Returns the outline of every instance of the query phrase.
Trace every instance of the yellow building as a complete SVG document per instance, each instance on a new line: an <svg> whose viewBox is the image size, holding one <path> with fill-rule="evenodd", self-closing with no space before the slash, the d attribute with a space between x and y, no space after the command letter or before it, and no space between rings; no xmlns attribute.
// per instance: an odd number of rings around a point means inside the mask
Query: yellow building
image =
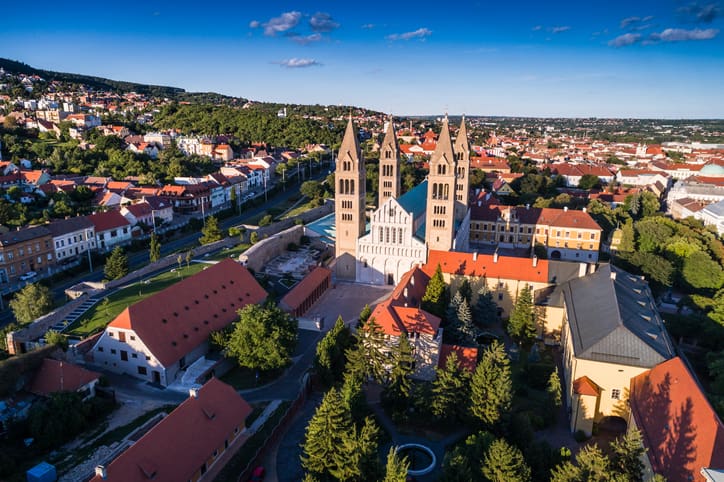
<svg viewBox="0 0 724 482"><path fill-rule="evenodd" d="M556 289L550 303L563 307L562 334L563 364L567 404L571 413L570 426L572 431L581 430L590 435L594 425L606 417L618 417L626 421L629 415L627 400L630 380L658 364L675 356L673 345L655 306L653 297L644 279L609 265L603 265L596 273L561 284Z"/></svg>

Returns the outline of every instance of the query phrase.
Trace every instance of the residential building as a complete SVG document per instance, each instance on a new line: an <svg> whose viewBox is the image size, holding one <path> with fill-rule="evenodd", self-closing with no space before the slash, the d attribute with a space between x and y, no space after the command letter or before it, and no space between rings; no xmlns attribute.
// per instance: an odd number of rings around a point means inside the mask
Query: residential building
<svg viewBox="0 0 724 482"><path fill-rule="evenodd" d="M55 259L51 232L44 226L18 228L0 235L0 285L7 283L11 284L20 281L20 277L29 272L34 272L40 275L50 274L55 266Z"/></svg>
<svg viewBox="0 0 724 482"><path fill-rule="evenodd" d="M173 220L173 207L171 203L163 197L155 196L143 196L142 201L150 205L153 219L155 220L156 225L160 224L159 221L163 223L171 223Z"/></svg>
<svg viewBox="0 0 724 482"><path fill-rule="evenodd" d="M96 245L95 226L86 216L78 216L60 220L55 220L45 226L51 232L55 258L58 263L85 255L90 250L96 250Z"/></svg>
<svg viewBox="0 0 724 482"><path fill-rule="evenodd" d="M154 221L153 210L151 206L148 202L141 202L123 206L120 211L120 214L129 222L132 227L134 227L140 224L147 227L151 227L154 226Z"/></svg>
<svg viewBox="0 0 724 482"><path fill-rule="evenodd" d="M571 411L570 430L580 430L590 435L595 424L610 416L628 420L627 391L632 378L675 356L674 347L664 326L647 283L643 278L606 264L590 275L569 281L558 286L551 298L550 305L562 308L560 313L563 354L563 373L565 398Z"/></svg>
<svg viewBox="0 0 724 482"><path fill-rule="evenodd" d="M147 298L128 307L108 325L92 350L95 363L111 371L126 374L165 386L172 383L190 365L208 352L208 337L211 332L221 330L238 319L237 311L248 304L261 303L268 295L246 269L231 259L226 259Z"/></svg>
<svg viewBox="0 0 724 482"><path fill-rule="evenodd" d="M119 211L111 210L112 211L102 212L87 216L87 219L93 224L96 238L96 247L102 252L106 252L111 250L118 246L126 245L130 243L132 237L130 224Z"/></svg>
<svg viewBox="0 0 724 482"><path fill-rule="evenodd" d="M248 439L245 421L252 411L252 407L230 386L213 377L199 389L192 389L188 398L110 463L106 466L98 466L91 482L145 482L149 480L168 481L189 481L198 482L214 480L220 470L229 459Z"/></svg>
<svg viewBox="0 0 724 482"><path fill-rule="evenodd" d="M69 362L46 358L36 372L32 380L28 385L27 390L34 394L47 397L54 393L61 392L76 392L80 393L84 400L94 397L96 392L95 388L99 381L101 374L97 372L91 371Z"/></svg>
<svg viewBox="0 0 724 482"><path fill-rule="evenodd" d="M655 474L663 475L667 481L708 481L704 472L708 469L714 472L724 470L724 425L711 405L695 377L681 358L674 357L632 378L630 384L630 404L629 430L638 429L642 436L643 445L646 450L644 479L648 480Z"/></svg>
<svg viewBox="0 0 724 482"><path fill-rule="evenodd" d="M192 184L179 186L173 185L165 185L157 195L172 204L174 212L182 214L201 214L208 213L210 209L210 188L205 184Z"/></svg>

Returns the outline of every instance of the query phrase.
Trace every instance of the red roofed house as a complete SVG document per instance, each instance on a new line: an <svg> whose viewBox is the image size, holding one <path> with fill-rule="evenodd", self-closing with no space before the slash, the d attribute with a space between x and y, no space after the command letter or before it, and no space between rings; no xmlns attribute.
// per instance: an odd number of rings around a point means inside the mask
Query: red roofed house
<svg viewBox="0 0 724 482"><path fill-rule="evenodd" d="M46 358L36 373L28 388L31 393L42 396L47 396L57 392L80 392L87 399L95 396L95 387L99 380L100 374L86 369L74 364L57 360Z"/></svg>
<svg viewBox="0 0 724 482"><path fill-rule="evenodd" d="M442 344L439 360L439 366L440 368L444 367L448 357L451 353L455 353L461 367L470 372L474 371L477 365L478 349L473 347L466 347L455 345Z"/></svg>
<svg viewBox="0 0 724 482"><path fill-rule="evenodd" d="M708 480L701 473L702 469L724 470L724 425L715 412L693 375L679 357L674 357L631 379L629 428L639 428L646 450L646 471L644 479L648 480L654 473L663 475L668 482Z"/></svg>
<svg viewBox="0 0 724 482"><path fill-rule="evenodd" d="M149 480L166 481L211 481L248 438L244 422L252 411L251 406L231 387L212 377L202 388L190 390L190 397L186 400L108 465L96 467L96 474L91 482L145 482Z"/></svg>
<svg viewBox="0 0 724 482"><path fill-rule="evenodd" d="M121 214L133 227L141 223L149 227L153 226L154 222L153 211L151 205L146 202L141 202L122 207L120 211Z"/></svg>
<svg viewBox="0 0 724 482"><path fill-rule="evenodd" d="M127 308L110 323L95 345L92 352L95 363L112 371L127 374L166 386L172 383L187 366L207 353L209 333L222 329L238 319L237 311L247 305L259 303L266 299L267 294L246 269L234 261L226 259Z"/></svg>
<svg viewBox="0 0 724 482"><path fill-rule="evenodd" d="M291 290L280 301L279 306L286 311L297 317L303 316L314 304L331 286L331 270L323 267L317 267L306 276Z"/></svg>
<svg viewBox="0 0 724 482"><path fill-rule="evenodd" d="M395 343L399 336L407 336L413 348L415 360L415 370L413 376L420 379L430 380L435 377L435 369L438 365L442 346L442 330L440 326L440 318L426 311L421 309L421 301L431 277L418 267L415 267L404 275L388 299L382 302L375 307L371 315L387 336L391 343Z"/></svg>
<svg viewBox="0 0 724 482"><path fill-rule="evenodd" d="M101 251L110 251L116 246L128 244L131 242L131 227L129 222L119 212L114 210L95 214L86 217L93 223L96 237L96 246Z"/></svg>

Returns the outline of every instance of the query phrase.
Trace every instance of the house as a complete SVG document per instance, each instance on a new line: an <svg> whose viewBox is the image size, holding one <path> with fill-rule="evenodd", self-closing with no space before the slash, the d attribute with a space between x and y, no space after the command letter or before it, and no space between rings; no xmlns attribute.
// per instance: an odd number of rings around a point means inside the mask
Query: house
<svg viewBox="0 0 724 482"><path fill-rule="evenodd" d="M108 325L92 350L94 360L97 364L115 372L124 373L165 386L172 383L187 366L206 354L209 334L224 328L238 319L237 311L248 304L261 303L268 295L246 269L234 261L226 259L127 308Z"/></svg>
<svg viewBox="0 0 724 482"><path fill-rule="evenodd" d="M112 210L113 211L102 212L87 216L87 219L93 224L96 237L96 246L102 252L107 252L118 246L129 244L131 240L131 225L118 211Z"/></svg>
<svg viewBox="0 0 724 482"><path fill-rule="evenodd" d="M133 227L137 226L139 223L148 227L154 226L154 219L152 207L148 202L139 202L122 207L120 213Z"/></svg>
<svg viewBox="0 0 724 482"><path fill-rule="evenodd" d="M210 208L210 190L208 186L204 184L192 184L188 185L165 185L157 195L172 204L174 212L182 214L191 214L208 212Z"/></svg>
<svg viewBox="0 0 724 482"><path fill-rule="evenodd" d="M565 181L568 187L577 187L581 179L584 175L593 175L598 177L601 182L608 184L614 179L614 172L606 166L585 164L564 163L551 164L551 172L556 176L562 177Z"/></svg>
<svg viewBox="0 0 724 482"><path fill-rule="evenodd" d="M675 356L674 347L664 326L647 283L644 279L607 264L602 266L595 273L558 285L549 304L561 308L564 385L567 405L571 410L570 430L581 430L590 436L594 424L608 417L628 418L627 391L632 378Z"/></svg>
<svg viewBox="0 0 724 482"><path fill-rule="evenodd" d="M96 246L95 226L86 216L79 216L60 220L53 221L45 226L51 232L55 257L57 262L61 262L65 260L69 260L85 254L90 250L95 250Z"/></svg>
<svg viewBox="0 0 724 482"><path fill-rule="evenodd" d="M152 214L154 220L159 220L163 223L171 223L173 220L173 208L171 203L165 199L154 195L152 196L144 196L142 199L151 206ZM158 224L158 221L153 221Z"/></svg>
<svg viewBox="0 0 724 482"><path fill-rule="evenodd" d="M230 458L249 438L244 423L252 411L251 407L232 387L212 377L201 389L192 389L188 398L108 465L96 467L96 474L90 482L145 482L149 480L168 481L211 481Z"/></svg>
<svg viewBox="0 0 724 482"><path fill-rule="evenodd" d="M45 358L27 388L30 393L46 397L58 392L79 392L83 397L83 401L95 396L95 388L101 375L96 372L88 370L72 363L56 360L49 358Z"/></svg>
<svg viewBox="0 0 724 482"><path fill-rule="evenodd" d="M681 358L676 357L663 362L631 379L629 402L630 406L629 429L637 428L641 432L643 444L646 450L644 479L648 480L654 473L662 475L670 482L719 480L707 478L704 473L721 471L724 467L724 425L707 399L696 379Z"/></svg>
<svg viewBox="0 0 724 482"><path fill-rule="evenodd" d="M17 228L0 235L0 287L5 283L14 283L20 280L21 276L30 272L34 272L40 275L51 274L55 265L55 259L51 232L44 226Z"/></svg>
<svg viewBox="0 0 724 482"><path fill-rule="evenodd" d="M233 149L227 144L217 144L212 153L212 158L215 160L222 161L224 162L229 161L234 158Z"/></svg>
<svg viewBox="0 0 724 482"><path fill-rule="evenodd" d="M701 219L706 226L713 226L721 237L724 232L724 200L722 200L708 205L693 215L696 219Z"/></svg>

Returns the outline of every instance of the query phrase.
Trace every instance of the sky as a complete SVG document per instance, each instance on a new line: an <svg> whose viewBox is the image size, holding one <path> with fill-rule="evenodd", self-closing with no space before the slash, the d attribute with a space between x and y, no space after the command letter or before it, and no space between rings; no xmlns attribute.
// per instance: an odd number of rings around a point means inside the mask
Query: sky
<svg viewBox="0 0 724 482"><path fill-rule="evenodd" d="M0 55L40 68L101 76L119 80L175 86L191 91L212 91L261 101L361 106L397 115L459 114L478 115L564 117L724 118L724 0L522 1L397 2L372 0L357 2L339 0L282 2L129 0L118 2L37 0L31 4L6 1L0 14Z"/></svg>

